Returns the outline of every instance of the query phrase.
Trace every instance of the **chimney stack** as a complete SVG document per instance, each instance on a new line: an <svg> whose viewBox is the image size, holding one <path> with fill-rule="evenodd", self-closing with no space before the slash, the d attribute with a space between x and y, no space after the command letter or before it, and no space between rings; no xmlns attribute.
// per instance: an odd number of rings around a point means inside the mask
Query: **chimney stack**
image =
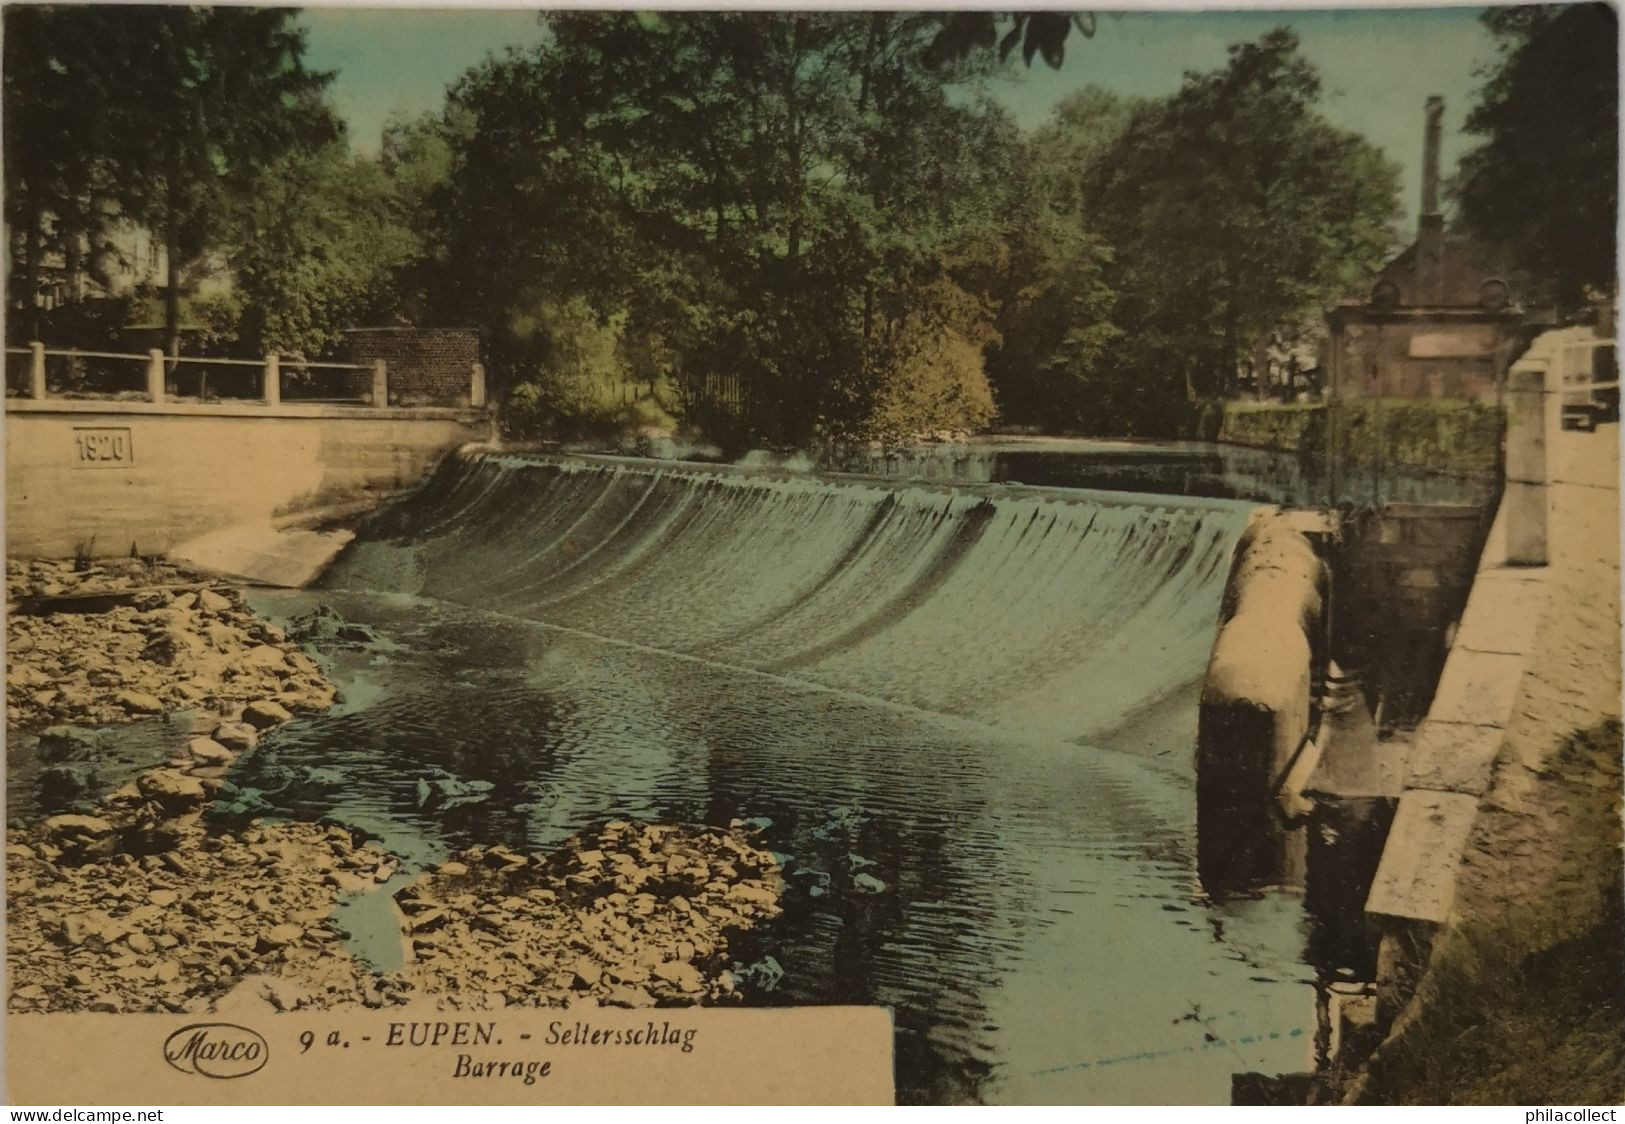
<svg viewBox="0 0 1625 1124"><path fill-rule="evenodd" d="M1444 104L1442 97L1435 95L1427 99L1425 110L1425 135L1423 160L1421 215L1424 225L1430 217L1439 215L1439 167L1442 119Z"/></svg>

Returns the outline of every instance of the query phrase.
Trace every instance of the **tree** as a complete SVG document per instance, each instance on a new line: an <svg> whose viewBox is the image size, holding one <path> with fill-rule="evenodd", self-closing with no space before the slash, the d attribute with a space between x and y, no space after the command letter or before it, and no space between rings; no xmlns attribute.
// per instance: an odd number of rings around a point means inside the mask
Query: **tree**
<svg viewBox="0 0 1625 1124"><path fill-rule="evenodd" d="M135 196L134 180L112 164L111 155L123 127L117 92L128 61L111 47L114 41L104 9L13 6L4 12L4 51L5 219L13 245L12 304L22 308L28 336L39 338L37 302L41 263L47 248L59 251L71 274L80 269L81 238L94 242L107 218Z"/></svg>
<svg viewBox="0 0 1625 1124"><path fill-rule="evenodd" d="M235 199L247 196L259 171L298 147L315 147L337 138L340 129L321 95L331 77L304 69L304 31L293 22L297 10L219 7L106 7L98 30L113 34L127 63L114 93L120 128L110 155L120 174L143 188L130 211L162 236L167 254L165 321L170 353L178 353L179 305L185 272L218 240Z"/></svg>
<svg viewBox="0 0 1625 1124"><path fill-rule="evenodd" d="M432 301L438 315L487 325L498 383L565 382L584 327L579 316L559 314L579 299L599 311L598 328L613 323L621 363L658 363L666 378L696 387L720 376L745 389L743 427L758 439L787 442L861 432L905 355L943 372L943 354L897 344L948 308L988 315L982 302L944 299L970 244L984 238L994 215L1007 122L985 105L954 106L945 93L950 80L989 66L979 61L929 69L921 58L940 25L934 18L901 13L550 14L550 44L487 62L454 88L448 111L468 126L452 142L452 174L437 204L448 276L460 279ZM983 339L979 326L955 321L965 339Z"/></svg>
<svg viewBox="0 0 1625 1124"><path fill-rule="evenodd" d="M925 56L928 63L935 65L964 58L976 51L992 51L996 46L1001 63L1019 44L1025 65L1030 66L1035 54L1053 69L1059 69L1064 58L1065 43L1074 28L1085 38L1093 38L1097 22L1093 12L1020 12L1004 13L971 11L947 13L939 17L942 27L930 42Z"/></svg>
<svg viewBox="0 0 1625 1124"><path fill-rule="evenodd" d="M1061 102L1051 121L1032 133L1010 172L1010 198L1002 213L989 277L980 285L995 301L998 341L990 348L987 363L1003 418L1013 423L1106 431L1114 400L1102 378L1107 350L1122 334L1114 322L1117 294L1105 281L1112 257L1110 244L1095 228L1096 218L1085 192L1124 130L1137 104L1096 88L1087 88Z"/></svg>
<svg viewBox="0 0 1625 1124"><path fill-rule="evenodd" d="M396 185L378 161L353 155L340 141L314 151L294 150L259 170L219 233L220 248L234 276L223 333L254 354L274 352L313 359L340 342L345 328L381 318L395 307L395 278L420 255L421 242L408 201L396 194Z"/></svg>
<svg viewBox="0 0 1625 1124"><path fill-rule="evenodd" d="M1241 357L1264 342L1278 322L1339 295L1382 263L1395 241L1398 170L1362 137L1330 126L1315 109L1320 84L1313 67L1298 54L1295 34L1279 28L1257 42L1233 45L1227 67L1207 74L1188 74L1178 94L1135 113L1085 193L1096 231L1109 235L1114 263L1107 280L1119 294L1118 322L1126 334L1117 360L1144 379L1162 383L1182 378L1191 402L1226 393Z"/></svg>
<svg viewBox="0 0 1625 1124"><path fill-rule="evenodd" d="M1467 120L1467 131L1486 140L1464 158L1452 188L1467 226L1481 238L1507 246L1520 266L1548 284L1559 302L1572 307L1584 302L1587 292L1611 293L1616 279L1615 237L1618 197L1618 36L1616 11L1605 3L1493 8L1482 19L1500 41L1500 54Z"/></svg>

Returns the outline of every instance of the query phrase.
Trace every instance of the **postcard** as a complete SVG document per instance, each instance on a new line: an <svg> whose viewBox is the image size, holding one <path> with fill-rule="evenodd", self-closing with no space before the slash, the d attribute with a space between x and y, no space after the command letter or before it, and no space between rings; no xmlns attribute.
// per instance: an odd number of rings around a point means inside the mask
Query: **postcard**
<svg viewBox="0 0 1625 1124"><path fill-rule="evenodd" d="M1612 1105L1622 1098L1621 711L1617 297L1618 26L1611 6L1190 10L559 10L10 3L4 9L7 1081L12 1104Z"/></svg>

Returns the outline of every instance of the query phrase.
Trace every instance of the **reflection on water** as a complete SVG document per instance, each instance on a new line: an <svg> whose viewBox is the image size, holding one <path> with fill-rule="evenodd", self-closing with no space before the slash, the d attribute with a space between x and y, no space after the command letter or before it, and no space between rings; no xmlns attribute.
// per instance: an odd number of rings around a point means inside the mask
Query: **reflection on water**
<svg viewBox="0 0 1625 1124"><path fill-rule="evenodd" d="M723 824L734 818L767 820L762 844L786 857L787 913L734 952L745 962L771 956L784 970L782 983L753 1002L883 1004L895 1010L900 1098L915 1102L1224 1101L1234 1069L1300 1069L1306 1061L1311 1001L1298 960L1303 940L1296 903L1264 900L1218 910L1197 899L1191 870L1191 788L1180 762L1001 735L997 729L897 708L493 614L407 597L328 592L320 598L408 649L377 668L366 653L340 653L333 668L341 689L356 678L388 684L364 711L305 717L277 731L239 767L237 783L279 790L278 801L298 816L332 815L381 834L389 845L426 863L466 843L497 841L544 850L584 824L618 816ZM446 777L493 783L488 797L453 806L422 802L419 783ZM301 611L317 594L268 596L259 607L280 615Z"/></svg>
<svg viewBox="0 0 1625 1124"><path fill-rule="evenodd" d="M381 646L330 654L346 706L281 727L239 765L237 783L260 788L292 815L339 815L423 864L474 841L545 850L583 826L614 816L712 823L754 819L787 868L786 913L734 950L750 974L752 1003L879 1003L894 1010L900 1099L913 1102L1224 1101L1235 1069L1298 1070L1307 1063L1312 1010L1297 903L1265 900L1217 908L1200 899L1193 876L1191 755L1197 697L1232 545L1251 509L1245 503L955 491L620 461L490 457L446 469L416 498L377 518L318 592L261 596L262 610L289 617L319 599L379 634Z"/></svg>
<svg viewBox="0 0 1625 1124"><path fill-rule="evenodd" d="M1022 484L1050 487L1085 488L1240 499L1305 507L1329 504L1332 487L1321 464L1289 453L1194 442L1132 442L1077 439L992 439L907 449L867 450L842 456L831 467L850 472L904 479ZM1368 504L1395 502L1482 503L1494 485L1493 479L1452 477L1392 465L1348 468L1337 488L1338 503Z"/></svg>
<svg viewBox="0 0 1625 1124"><path fill-rule="evenodd" d="M717 824L752 819L786 867L785 913L735 947L753 1004L883 1004L895 1013L899 1099L912 1103L1226 1102L1235 1070L1296 1071L1308 1064L1313 1013L1300 908L1289 898L1211 905L1195 886L1191 762L1199 690L1232 548L1252 505L1232 500L923 486L633 461L488 457L448 466L417 495L376 516L318 591L255 594L255 608L284 621L321 602L376 633L377 642L323 653L344 703L277 728L233 766L231 779L293 817L333 817L377 835L415 870L473 842L544 851L579 829L615 817ZM389 887L341 907L355 949L384 969L399 952L382 903ZM1152 477L1115 468L1104 485L1121 492ZM1196 474L1161 486L1200 492ZM1029 464L1015 478L1048 485Z"/></svg>

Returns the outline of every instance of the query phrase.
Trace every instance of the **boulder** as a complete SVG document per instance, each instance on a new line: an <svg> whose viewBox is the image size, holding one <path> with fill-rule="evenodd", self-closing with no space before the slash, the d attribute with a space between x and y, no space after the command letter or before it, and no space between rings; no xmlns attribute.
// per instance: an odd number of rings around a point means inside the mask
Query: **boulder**
<svg viewBox="0 0 1625 1124"><path fill-rule="evenodd" d="M297 941L304 935L305 930L299 924L283 923L273 927L258 937L257 945L263 952L284 947Z"/></svg>
<svg viewBox="0 0 1625 1124"><path fill-rule="evenodd" d="M206 798L206 792L201 782L195 778L173 770L162 769L149 772L139 777L137 781L138 790L144 798L156 803L166 811L173 813L185 812L202 803Z"/></svg>
<svg viewBox="0 0 1625 1124"><path fill-rule="evenodd" d="M144 692L126 689L118 692L115 697L115 702L127 712L137 714L159 714L164 712L164 704L155 696Z"/></svg>
<svg viewBox="0 0 1625 1124"><path fill-rule="evenodd" d="M237 666L259 671L271 673L279 677L286 677L292 670L284 654L279 648L265 644L260 644L251 648L238 658Z"/></svg>
<svg viewBox="0 0 1625 1124"><path fill-rule="evenodd" d="M197 602L200 608L208 612L219 613L232 609L232 601L211 589L204 589L199 592Z"/></svg>
<svg viewBox="0 0 1625 1124"><path fill-rule="evenodd" d="M113 825L107 820L92 816L68 814L51 817L43 822L42 828L47 838L57 845L110 838L114 832Z"/></svg>
<svg viewBox="0 0 1625 1124"><path fill-rule="evenodd" d="M211 736L214 741L231 751L239 753L251 751L256 745L258 738L257 730L253 726L243 722L223 722L214 729Z"/></svg>
<svg viewBox="0 0 1625 1124"><path fill-rule="evenodd" d="M193 760L204 766L228 765L236 757L233 752L212 738L200 736L191 738L187 744L187 749Z"/></svg>
<svg viewBox="0 0 1625 1124"><path fill-rule="evenodd" d="M38 788L41 801L45 804L59 807L70 804L84 797L91 791L96 779L96 771L92 766L81 764L54 764L41 769L38 780Z"/></svg>
<svg viewBox="0 0 1625 1124"><path fill-rule="evenodd" d="M257 730L263 730L290 721L293 716L287 709L280 704L269 700L256 700L245 707L243 713L243 721Z"/></svg>
<svg viewBox="0 0 1625 1124"><path fill-rule="evenodd" d="M203 644L199 637L187 629L174 626L165 626L150 635L140 657L143 661L169 667L195 660L202 650Z"/></svg>

